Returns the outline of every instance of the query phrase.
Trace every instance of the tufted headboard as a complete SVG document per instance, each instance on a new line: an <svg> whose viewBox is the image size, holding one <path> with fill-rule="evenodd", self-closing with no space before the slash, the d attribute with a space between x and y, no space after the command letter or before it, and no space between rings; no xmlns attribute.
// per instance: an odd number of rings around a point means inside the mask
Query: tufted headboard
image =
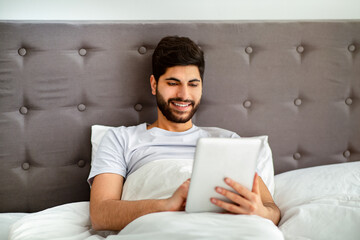
<svg viewBox="0 0 360 240"><path fill-rule="evenodd" d="M204 49L206 63L202 103L193 121L199 126L216 126L235 131L242 136L268 135L273 154L276 173L312 166L360 160L360 21L303 22L286 21L276 22L211 21L201 22L42 22L0 21L0 212L16 211L33 212L64 203L89 200L89 187L86 181L91 164L91 125L98 124L115 126L138 124L144 122L152 123L156 118L156 102L150 91L149 78L151 74L151 56L158 41L166 35L189 36Z"/></svg>

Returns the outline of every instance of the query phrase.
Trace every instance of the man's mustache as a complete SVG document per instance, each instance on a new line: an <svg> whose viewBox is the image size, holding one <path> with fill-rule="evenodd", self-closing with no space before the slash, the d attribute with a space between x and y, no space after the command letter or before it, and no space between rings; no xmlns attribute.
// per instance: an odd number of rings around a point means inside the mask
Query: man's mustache
<svg viewBox="0 0 360 240"><path fill-rule="evenodd" d="M189 99L185 99L185 100L181 98L170 98L169 100L168 98L168 103L169 105L171 101L175 101L184 102L191 103L193 106L195 103L195 101Z"/></svg>

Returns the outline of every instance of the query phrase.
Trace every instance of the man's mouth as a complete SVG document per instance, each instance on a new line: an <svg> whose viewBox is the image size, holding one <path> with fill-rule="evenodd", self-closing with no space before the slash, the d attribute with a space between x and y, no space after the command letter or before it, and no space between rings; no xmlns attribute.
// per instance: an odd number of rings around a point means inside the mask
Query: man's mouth
<svg viewBox="0 0 360 240"><path fill-rule="evenodd" d="M175 103L172 103L176 106L182 107L186 107L191 105L191 103L183 104L173 102Z"/></svg>
<svg viewBox="0 0 360 240"><path fill-rule="evenodd" d="M176 110L181 111L186 111L193 105L192 102L181 102L171 101L171 103L175 108Z"/></svg>

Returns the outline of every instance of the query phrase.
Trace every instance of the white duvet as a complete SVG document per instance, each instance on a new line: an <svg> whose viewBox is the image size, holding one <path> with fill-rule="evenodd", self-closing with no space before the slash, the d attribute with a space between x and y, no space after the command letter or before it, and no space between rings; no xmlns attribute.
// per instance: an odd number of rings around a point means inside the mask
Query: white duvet
<svg viewBox="0 0 360 240"><path fill-rule="evenodd" d="M359 239L360 233L360 162L323 166L293 171L275 176L275 192L274 199L282 213L282 218L278 229L271 221L255 216L247 216L211 213L191 214L183 212L167 212L150 214L139 218L131 223L120 232L96 232L92 230L89 218L89 202L83 202L67 204L24 216L13 224L10 229L9 239L19 240L36 239L125 239L240 239L284 239L315 239ZM186 165L165 161L159 164L159 169L153 169L149 174L144 167L140 177L128 177L126 185L126 198L132 198L143 197L147 194L168 196L176 186L171 187L171 178L176 177L180 183L182 180L179 174L174 175L175 168L186 177ZM139 186L140 182L152 185L150 179L161 182L164 178L168 179L150 192L142 192L138 194L128 189L136 189L133 184Z"/></svg>

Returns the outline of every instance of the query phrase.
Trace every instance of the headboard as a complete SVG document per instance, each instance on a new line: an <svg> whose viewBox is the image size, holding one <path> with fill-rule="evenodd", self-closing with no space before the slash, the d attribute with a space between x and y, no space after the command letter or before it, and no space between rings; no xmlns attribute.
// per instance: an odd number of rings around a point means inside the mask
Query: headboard
<svg viewBox="0 0 360 240"><path fill-rule="evenodd" d="M126 22L122 21L108 22L48 22L0 21L0 212L18 211L33 212L64 203L89 200L89 187L86 181L91 164L91 125L98 124L114 126L138 124L144 122L152 123L156 118L156 102L150 91L149 78L151 74L151 56L158 41L166 35L188 36L201 46L205 53L206 62L202 103L194 119L197 126L216 126L235 131L242 136L268 135L273 153L275 172L279 173L305 167L360 160L360 21L307 21L303 22L287 21L240 21Z"/></svg>

